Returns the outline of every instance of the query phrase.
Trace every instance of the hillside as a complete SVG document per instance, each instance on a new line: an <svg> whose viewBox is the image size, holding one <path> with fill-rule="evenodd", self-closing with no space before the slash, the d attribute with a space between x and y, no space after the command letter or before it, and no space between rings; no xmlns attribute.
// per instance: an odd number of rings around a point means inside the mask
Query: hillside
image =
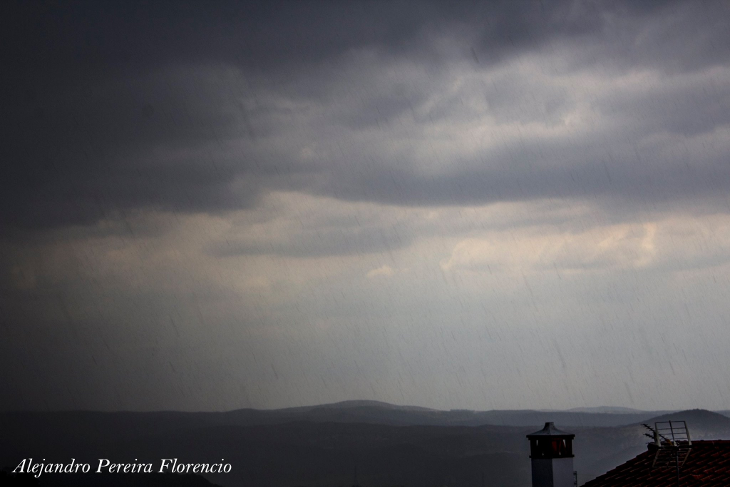
<svg viewBox="0 0 730 487"><path fill-rule="evenodd" d="M158 462L162 458L177 458L185 462L217 462L223 458L234 467L230 474L205 475L208 480L222 486L324 486L352 485L356 468L358 483L364 487L382 485L433 486L440 485L464 486L479 485L483 474L490 485L506 487L529 485L530 471L529 450L525 435L542 427L542 421L526 426L443 424L403 424L420 421L460 421L496 412L442 411L377 404L345 404L275 411L242 410L225 413L102 413L94 412L0 413L0 428L3 432L3 441L0 445L0 466L12 467L24 458L45 458L49 461L95 461L99 458L110 458L116 461L141 461ZM550 420L576 434L574 445L575 463L581 483L631 458L645 449L647 440L640 422L682 419L687 420L694 439L730 437L730 418L710 411L693 410L652 417L623 426L603 426L599 423L612 414L521 411L498 412L505 418L522 421L532 418ZM566 426L558 418L576 418L575 414L599 424L585 426ZM336 421L326 421L328 410ZM631 418L634 413L612 415ZM47 476L43 485L52 486Z"/></svg>
<svg viewBox="0 0 730 487"><path fill-rule="evenodd" d="M650 423L662 421L675 421L682 420L686 422L690 430L691 439L725 439L730 438L730 418L722 414L705 410L697 409L672 413L659 416L651 419Z"/></svg>

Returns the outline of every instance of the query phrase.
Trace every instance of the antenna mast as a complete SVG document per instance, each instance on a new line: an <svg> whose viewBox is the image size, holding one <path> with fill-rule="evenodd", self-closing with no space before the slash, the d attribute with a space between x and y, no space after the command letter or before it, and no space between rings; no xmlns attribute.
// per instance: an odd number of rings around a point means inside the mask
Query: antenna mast
<svg viewBox="0 0 730 487"><path fill-rule="evenodd" d="M680 469L688 458L691 450L691 439L688 428L685 421L668 421L664 422L656 422L654 428L644 423L643 426L650 430L652 434L645 433L645 435L651 438L656 451L652 465L652 468L670 468L675 467L677 475L677 486L679 487L680 483Z"/></svg>

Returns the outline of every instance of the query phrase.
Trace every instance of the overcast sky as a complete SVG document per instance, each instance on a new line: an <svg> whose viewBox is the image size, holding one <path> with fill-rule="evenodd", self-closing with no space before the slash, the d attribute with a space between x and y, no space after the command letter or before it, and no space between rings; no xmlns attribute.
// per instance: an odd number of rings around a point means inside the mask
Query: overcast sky
<svg viewBox="0 0 730 487"><path fill-rule="evenodd" d="M0 109L3 135L0 147L0 409L203 410L286 407L366 398L436 408L515 409L615 405L649 409L730 408L730 5L726 2L573 1L425 2L3 2L0 14Z"/></svg>

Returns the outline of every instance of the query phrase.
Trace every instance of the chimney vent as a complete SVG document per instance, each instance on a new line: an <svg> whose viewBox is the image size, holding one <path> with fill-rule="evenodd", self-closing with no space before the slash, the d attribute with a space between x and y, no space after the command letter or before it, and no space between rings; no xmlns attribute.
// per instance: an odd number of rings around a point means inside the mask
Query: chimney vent
<svg viewBox="0 0 730 487"><path fill-rule="evenodd" d="M576 435L557 429L553 422L546 422L543 429L528 435L527 438L530 442L530 455L532 466L532 487L574 487L573 457L572 442Z"/></svg>

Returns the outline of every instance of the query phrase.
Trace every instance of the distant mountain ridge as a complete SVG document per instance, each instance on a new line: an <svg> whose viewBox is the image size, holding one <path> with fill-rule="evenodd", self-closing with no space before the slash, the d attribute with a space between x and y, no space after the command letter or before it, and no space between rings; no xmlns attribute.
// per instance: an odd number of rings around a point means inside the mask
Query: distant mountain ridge
<svg viewBox="0 0 730 487"><path fill-rule="evenodd" d="M720 413L699 409L693 409L661 415L650 420L650 425L656 422L673 421L685 421L690 431L691 438L698 439L730 439L730 418ZM718 434L722 436L712 436Z"/></svg>
<svg viewBox="0 0 730 487"><path fill-rule="evenodd" d="M218 485L252 487L292 485L330 487L352 484L354 468L358 470L358 483L367 487L381 485L438 486L479 486L484 471L490 475L490 485L497 487L516 487L530 484L529 446L525 436L550 421L574 434L575 467L583 483L646 450L645 428L640 424L666 420L686 420L694 439L730 438L730 417L704 410L690 410L641 418L629 424L607 425L596 424L633 419L638 413L610 413L523 411L443 411L360 401L271 411L246 409L221 413L149 412L24 412L0 413L0 467L12 467L24 458L45 458L51 461L93 461L99 458L110 458L116 461L156 461L161 458L179 458L183 461L216 462L223 458L234 466L232 474L205 475L208 480ZM519 425L490 424L484 420L526 423ZM570 419L584 425L568 425Z"/></svg>
<svg viewBox="0 0 730 487"><path fill-rule="evenodd" d="M553 421L567 427L604 427L634 424L671 411L644 411L615 407L577 408L564 411L532 410L495 410L481 411L454 409L446 411L416 406L406 406L368 400L355 400L327 404L277 409L241 409L223 412L189 412L163 411L143 413L139 412L94 412L74 411L50 412L45 414L71 418L85 413L103 422L105 417L114 417L125 422L136 415L143 415L147 418L157 418L148 425L153 430L166 430L165 425L171 421L175 422L183 418L200 426L223 424L245 426L286 423L295 421L363 423L397 425L469 426L490 425L513 426L538 426L547 421ZM17 412L5 414L41 414L28 412Z"/></svg>
<svg viewBox="0 0 730 487"><path fill-rule="evenodd" d="M573 408L566 410L569 412L602 413L611 414L642 414L646 412L646 411L636 409L632 408L612 406L600 406L598 407L581 407ZM655 411L656 413L663 412L670 412L668 411Z"/></svg>
<svg viewBox="0 0 730 487"><path fill-rule="evenodd" d="M302 406L287 408L273 409L273 411L288 411L321 408L346 408L369 407L380 407L390 409L408 410L427 411L439 411L436 409L418 406L406 405L398 405L380 401L372 400L346 400L333 403L327 403L316 405ZM266 411L272 411L271 409Z"/></svg>
<svg viewBox="0 0 730 487"><path fill-rule="evenodd" d="M497 410L481 411L454 409L447 411L414 406L404 406L374 401L345 401L337 403L272 410L242 409L221 413L228 416L227 421L235 417L236 424L244 425L261 424L275 424L288 421L343 422L357 422L399 425L457 425L472 426L485 425L522 426L542 425L545 421L554 421L566 426L617 426L636 423L658 415L665 414L670 411L644 411L614 407L580 408L564 411L524 410Z"/></svg>

